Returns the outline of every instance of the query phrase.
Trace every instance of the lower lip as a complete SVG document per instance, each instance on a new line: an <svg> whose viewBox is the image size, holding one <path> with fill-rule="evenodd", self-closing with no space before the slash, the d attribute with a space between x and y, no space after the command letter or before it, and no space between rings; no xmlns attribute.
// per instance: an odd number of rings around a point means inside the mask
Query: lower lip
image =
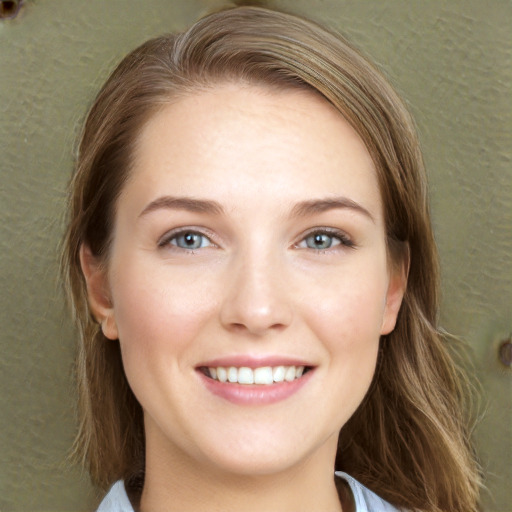
<svg viewBox="0 0 512 512"><path fill-rule="evenodd" d="M286 399L298 392L310 379L314 371L312 368L303 376L290 382L283 382L266 385L247 385L235 383L223 383L208 377L198 370L198 373L203 383L210 392L230 402L241 405L263 405L275 403Z"/></svg>

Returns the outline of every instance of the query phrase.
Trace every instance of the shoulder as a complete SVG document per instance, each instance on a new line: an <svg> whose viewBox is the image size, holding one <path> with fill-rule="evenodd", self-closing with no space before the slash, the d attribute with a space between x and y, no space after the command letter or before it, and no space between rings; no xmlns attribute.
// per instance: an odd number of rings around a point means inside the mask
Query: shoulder
<svg viewBox="0 0 512 512"><path fill-rule="evenodd" d="M341 478L348 483L353 494L355 505L355 512L405 512L393 506L368 489L348 474L341 472L336 472L335 475L339 478Z"/></svg>
<svg viewBox="0 0 512 512"><path fill-rule="evenodd" d="M127 495L125 489L123 481L117 481L112 487L99 506L96 512L134 512L133 508Z"/></svg>

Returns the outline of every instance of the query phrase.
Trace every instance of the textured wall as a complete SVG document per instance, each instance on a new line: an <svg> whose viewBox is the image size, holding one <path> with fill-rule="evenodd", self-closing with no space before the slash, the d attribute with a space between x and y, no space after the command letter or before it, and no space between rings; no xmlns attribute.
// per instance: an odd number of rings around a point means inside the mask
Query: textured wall
<svg viewBox="0 0 512 512"><path fill-rule="evenodd" d="M62 213L66 187L72 167L72 149L80 120L100 83L123 54L150 36L186 26L221 0L194 0L27 0L17 20L0 22L0 302L0 511L87 510L95 501L86 477L66 463L65 457L74 433L72 373L73 334L62 303L56 270L57 246L62 230ZM488 471L489 494L485 498L485 511L512 511L510 484L512 480L512 372L500 367L496 357L497 343L512 331L512 175L511 162L512 5L510 1L433 1L277 0L269 4L314 16L341 30L378 61L410 103L418 123L431 179L434 221L442 258L444 285L442 321L449 330L467 339L474 349L474 365L483 384L487 414L475 432L482 459Z"/></svg>

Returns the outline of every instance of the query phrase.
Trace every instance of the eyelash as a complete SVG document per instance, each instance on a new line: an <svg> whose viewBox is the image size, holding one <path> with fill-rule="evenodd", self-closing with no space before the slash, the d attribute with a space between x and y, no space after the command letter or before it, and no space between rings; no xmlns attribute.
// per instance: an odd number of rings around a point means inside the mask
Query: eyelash
<svg viewBox="0 0 512 512"><path fill-rule="evenodd" d="M174 240L188 235L195 236L199 236L208 241L208 245L207 247L211 245L216 246L212 240L212 235L204 233L196 229L192 228L180 228L165 234L158 242L158 247L163 248L171 246L171 250L177 250L193 253L197 250L205 247L189 248L181 247L176 244L170 243Z"/></svg>
<svg viewBox="0 0 512 512"><path fill-rule="evenodd" d="M303 236L299 242L295 244L295 247L302 249L310 249L319 253L325 253L329 251L346 248L354 248L357 246L353 241L345 232L332 228L317 228L312 230L311 230ZM308 238L319 236L324 235L332 239L336 239L340 242L326 248L300 247L299 245L306 242Z"/></svg>
<svg viewBox="0 0 512 512"><path fill-rule="evenodd" d="M347 234L339 230L331 228L316 228L305 234L298 242L294 244L294 247L300 249L310 249L318 253L325 253L334 250L339 246L339 249L346 248L356 248L355 244ZM193 253L197 250L216 245L212 240L212 235L205 233L193 228L179 228L164 235L158 242L158 247L161 248L172 246L171 249ZM171 243L172 241L189 235L192 236L197 236L208 241L208 245L191 248L181 247L176 243ZM332 239L337 239L339 243L331 244L325 248L317 248L308 246L304 247L299 246L303 243L307 243L307 239L315 236L326 236Z"/></svg>

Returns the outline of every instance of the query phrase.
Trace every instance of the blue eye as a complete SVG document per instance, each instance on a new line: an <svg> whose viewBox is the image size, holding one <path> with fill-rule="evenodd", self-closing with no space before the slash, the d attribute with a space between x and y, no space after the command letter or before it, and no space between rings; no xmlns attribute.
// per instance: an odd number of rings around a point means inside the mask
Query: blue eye
<svg viewBox="0 0 512 512"><path fill-rule="evenodd" d="M200 249L211 245L211 241L203 234L192 231L182 231L184 232L177 233L171 236L164 239L160 244L162 246L169 244L177 247L181 249L192 250Z"/></svg>
<svg viewBox="0 0 512 512"><path fill-rule="evenodd" d="M307 247L312 249L323 250L328 249L335 245L339 245L341 243L339 239L335 237L325 233L316 233L306 237L305 241L307 246Z"/></svg>
<svg viewBox="0 0 512 512"><path fill-rule="evenodd" d="M322 251L330 249L334 247L342 245L348 247L354 247L354 243L344 234L339 232L333 233L322 231L318 231L311 233L302 240L296 247L311 249L319 251Z"/></svg>

